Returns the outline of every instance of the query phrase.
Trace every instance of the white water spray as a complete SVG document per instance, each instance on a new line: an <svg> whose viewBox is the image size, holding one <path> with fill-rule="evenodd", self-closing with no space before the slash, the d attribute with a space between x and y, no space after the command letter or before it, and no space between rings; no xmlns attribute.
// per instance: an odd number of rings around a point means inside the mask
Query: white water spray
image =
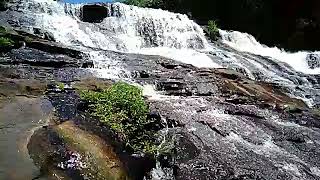
<svg viewBox="0 0 320 180"><path fill-rule="evenodd" d="M94 62L96 69L94 70L100 77L109 78L130 78L130 74L124 69L118 59L114 59L104 55L102 50L110 50L125 53L132 53L154 55L158 55L196 66L202 68L227 68L235 70L255 80L278 84L290 88L292 97L306 98L305 93L314 94L320 94L314 91L312 82L308 82L311 77L307 74L320 74L320 68L310 69L306 61L306 57L309 52L288 53L277 48L270 48L262 45L249 34L237 32L231 32L220 30L224 43L239 51L228 48L225 49L214 43L209 44L200 26L191 20L185 15L172 13L164 10L143 8L125 5L120 3L108 4L101 5L101 7L106 9L108 13L106 18L102 19L101 23L90 23L81 21L81 14L84 4L64 4L59 2L48 0L23 0L11 4L8 11L0 13L0 18L6 21L12 26L32 32L36 29L49 33L57 41L69 47L89 53L91 58ZM301 92L294 87L307 88ZM270 58L265 58L253 55L254 54L265 56ZM240 51L253 53L251 54L238 53Z"/></svg>

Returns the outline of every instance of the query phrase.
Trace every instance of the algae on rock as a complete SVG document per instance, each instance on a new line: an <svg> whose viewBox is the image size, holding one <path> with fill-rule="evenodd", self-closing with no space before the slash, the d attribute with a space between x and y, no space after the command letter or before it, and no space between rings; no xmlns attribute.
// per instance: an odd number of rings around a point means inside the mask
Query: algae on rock
<svg viewBox="0 0 320 180"><path fill-rule="evenodd" d="M57 125L54 129L67 145L69 149L79 153L84 156L84 162L87 166L83 170L86 174L97 180L125 180L129 179L129 178L120 160L115 152L114 153L113 147L107 144L99 137L93 134L87 132L77 127L70 121Z"/></svg>

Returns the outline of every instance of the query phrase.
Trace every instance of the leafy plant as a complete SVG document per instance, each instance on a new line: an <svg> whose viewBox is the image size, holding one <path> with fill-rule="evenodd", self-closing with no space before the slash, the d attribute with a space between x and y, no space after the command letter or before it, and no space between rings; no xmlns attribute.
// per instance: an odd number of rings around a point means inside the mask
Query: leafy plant
<svg viewBox="0 0 320 180"><path fill-rule="evenodd" d="M0 48L7 48L15 46L14 45L14 41L11 40L11 39L4 37L0 37Z"/></svg>
<svg viewBox="0 0 320 180"><path fill-rule="evenodd" d="M216 21L212 20L209 20L208 23L208 30L210 38L213 40L217 39L217 37L219 33L218 25L217 25Z"/></svg>
<svg viewBox="0 0 320 180"><path fill-rule="evenodd" d="M153 1L151 0L126 0L125 3L131 5L142 7L146 7Z"/></svg>
<svg viewBox="0 0 320 180"><path fill-rule="evenodd" d="M105 89L100 92L90 91L82 91L81 95L82 99L86 100L89 104L89 111L92 116L96 117L107 126L117 134L120 139L125 142L127 146L131 147L135 151L142 151L146 153L154 154L156 150L154 134L157 132L145 128L154 122L147 118L148 107L143 98L141 89L135 86L122 82L118 82L110 87Z"/></svg>
<svg viewBox="0 0 320 180"><path fill-rule="evenodd" d="M164 3L164 0L123 0L125 1L121 1L127 4L141 7L162 7Z"/></svg>
<svg viewBox="0 0 320 180"><path fill-rule="evenodd" d="M62 92L65 88L65 87L64 83L59 82L58 81L57 86Z"/></svg>

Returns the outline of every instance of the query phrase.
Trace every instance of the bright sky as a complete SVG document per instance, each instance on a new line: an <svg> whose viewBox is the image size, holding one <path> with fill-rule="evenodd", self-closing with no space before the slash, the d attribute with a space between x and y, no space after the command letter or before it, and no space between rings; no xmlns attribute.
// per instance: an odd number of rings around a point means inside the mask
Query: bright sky
<svg viewBox="0 0 320 180"><path fill-rule="evenodd" d="M115 0L63 0L63 2L74 3L87 3L102 2L112 2Z"/></svg>

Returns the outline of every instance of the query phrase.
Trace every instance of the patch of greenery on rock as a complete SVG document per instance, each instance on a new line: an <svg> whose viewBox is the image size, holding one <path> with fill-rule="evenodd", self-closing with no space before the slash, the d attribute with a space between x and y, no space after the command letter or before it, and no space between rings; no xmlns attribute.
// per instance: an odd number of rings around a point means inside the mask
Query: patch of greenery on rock
<svg viewBox="0 0 320 180"><path fill-rule="evenodd" d="M15 44L16 44L14 40L8 37L5 36L8 34L5 28L1 26L0 27L0 51L6 51L11 49L14 48Z"/></svg>
<svg viewBox="0 0 320 180"><path fill-rule="evenodd" d="M0 48L10 48L14 46L14 41L8 38L4 37L0 37Z"/></svg>
<svg viewBox="0 0 320 180"><path fill-rule="evenodd" d="M209 35L212 40L216 40L219 34L219 31L218 26L216 22L217 21L211 20L209 21L208 22L208 29Z"/></svg>
<svg viewBox="0 0 320 180"><path fill-rule="evenodd" d="M121 141L125 142L127 147L138 153L138 151L154 155L157 149L155 141L155 135L157 132L151 128L154 121L148 118L149 109L142 95L142 90L135 86L122 82L118 82L107 88L106 88L98 92L88 90L82 91L81 95L82 99L89 103L89 107L88 111L92 116L97 118L108 127L119 137Z"/></svg>
<svg viewBox="0 0 320 180"><path fill-rule="evenodd" d="M133 5L141 7L148 7L159 8L164 7L165 3L166 3L165 0L123 0L125 1L121 1L123 2L130 5Z"/></svg>
<svg viewBox="0 0 320 180"><path fill-rule="evenodd" d="M149 6L150 3L152 3L152 0L127 0L123 2L130 5L132 5L141 7L145 7Z"/></svg>

